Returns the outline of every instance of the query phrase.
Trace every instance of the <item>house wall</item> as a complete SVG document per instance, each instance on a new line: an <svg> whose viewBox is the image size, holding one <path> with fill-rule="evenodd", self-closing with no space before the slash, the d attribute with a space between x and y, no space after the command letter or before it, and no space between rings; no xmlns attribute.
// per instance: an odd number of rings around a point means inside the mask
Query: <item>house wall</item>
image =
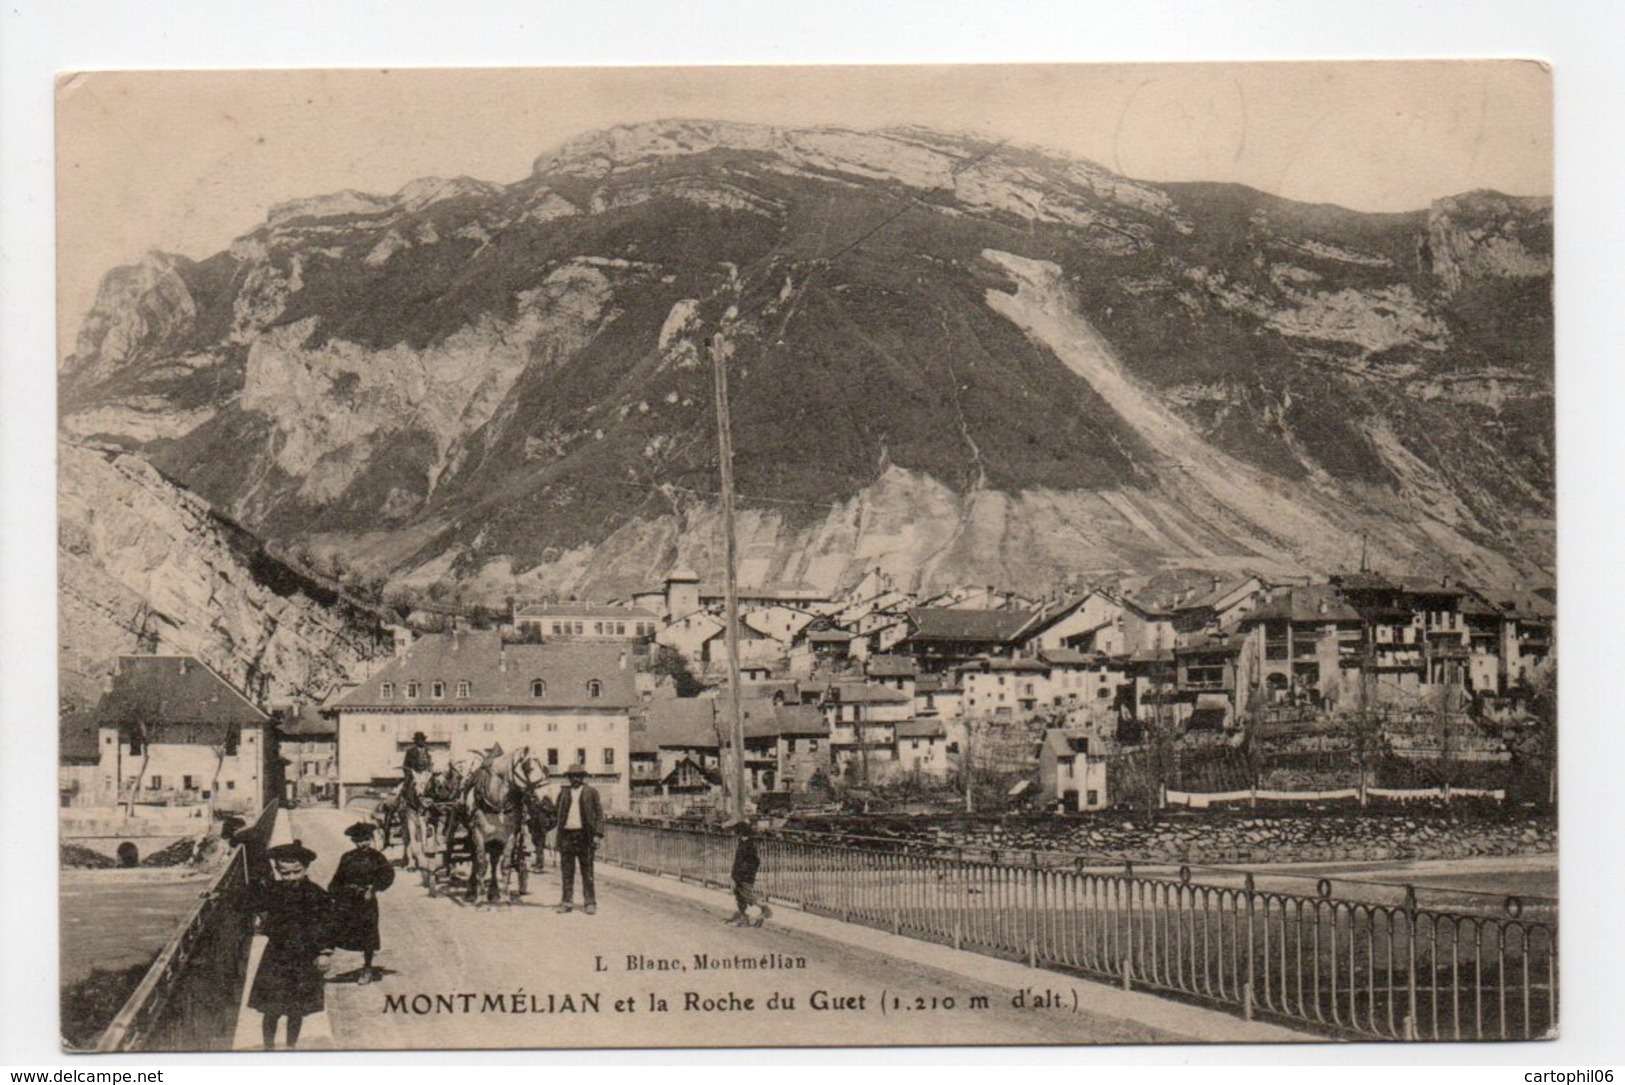
<svg viewBox="0 0 1625 1085"><path fill-rule="evenodd" d="M963 713L972 716L1023 716L1052 704L1052 693L1049 673L1040 671L982 671L966 670L960 672L960 681L963 691ZM1023 707L1023 702L1033 702L1033 708Z"/></svg>
<svg viewBox="0 0 1625 1085"><path fill-rule="evenodd" d="M1117 623L1123 612L1121 605L1098 593L1087 597L1079 608L1044 631L1027 643L1026 648L1031 653L1073 646L1067 643L1068 639L1088 630L1106 623L1105 627L1097 631L1090 643L1081 646L1084 650L1097 649L1113 654L1122 653L1122 632Z"/></svg>
<svg viewBox="0 0 1625 1085"><path fill-rule="evenodd" d="M781 651L795 640L797 635L813 621L812 615L789 607L775 605L751 610L741 615L742 624L777 642Z"/></svg>
<svg viewBox="0 0 1625 1085"><path fill-rule="evenodd" d="M831 770L831 750L829 737L804 735L800 736L779 736L777 743L777 753L779 768L779 789L806 793L814 776L821 770L828 776Z"/></svg>
<svg viewBox="0 0 1625 1085"><path fill-rule="evenodd" d="M264 728L250 725L241 727L237 754L220 759L212 746L188 743L148 743L143 773L143 754L132 753L129 742L120 742L116 729L102 728L98 731L99 759L96 776L98 793L115 792L115 802L124 800L141 773L137 803L190 802L209 802L219 810L241 813L257 813L269 798L266 794L267 759ZM214 789L218 767L218 790ZM190 775L192 787L185 786Z"/></svg>
<svg viewBox="0 0 1625 1085"><path fill-rule="evenodd" d="M897 761L902 772L917 772L926 777L941 779L948 775L950 767L946 751L947 741L945 736L923 736L919 737L904 737L896 739Z"/></svg>
<svg viewBox="0 0 1625 1085"><path fill-rule="evenodd" d="M576 760L578 750L585 750L589 782L598 789L608 809L627 810L630 720L626 710L526 709L459 712L391 712L340 710L338 728L340 804L345 800L341 790L370 785L374 779L400 780L402 758L415 730L425 732L437 769L455 761L477 761L484 751L499 743L506 752L525 747L548 763L551 750L558 753L549 770L556 776Z"/></svg>

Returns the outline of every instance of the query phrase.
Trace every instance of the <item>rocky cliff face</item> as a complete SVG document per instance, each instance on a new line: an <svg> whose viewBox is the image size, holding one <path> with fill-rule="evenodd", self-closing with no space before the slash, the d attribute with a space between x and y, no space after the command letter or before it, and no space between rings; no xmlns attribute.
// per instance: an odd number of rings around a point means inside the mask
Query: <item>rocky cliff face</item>
<svg viewBox="0 0 1625 1085"><path fill-rule="evenodd" d="M542 155L531 177L511 186L425 179L388 198L347 192L278 206L263 226L206 262L160 257L111 273L61 380L64 432L124 447L269 540L339 553L351 565L407 583L452 582L492 600L514 591L621 592L677 564L719 569L709 352L720 331L730 362L747 581L804 580L834 589L878 564L923 589L967 579L1040 592L1064 575L1169 564L1321 572L1356 561L1362 545L1390 566L1504 581L1553 564L1550 204L1475 192L1410 215L1369 215L1290 203L1234 186L1145 184L1041 153L912 130L871 133L679 122L610 129Z"/></svg>
<svg viewBox="0 0 1625 1085"><path fill-rule="evenodd" d="M62 698L76 709L95 705L116 655L145 651L188 653L202 659L240 690L259 700L319 699L380 651L371 617L339 605L334 595L281 566L243 532L219 521L204 502L169 483L140 458L63 443L59 463L59 637L62 654Z"/></svg>

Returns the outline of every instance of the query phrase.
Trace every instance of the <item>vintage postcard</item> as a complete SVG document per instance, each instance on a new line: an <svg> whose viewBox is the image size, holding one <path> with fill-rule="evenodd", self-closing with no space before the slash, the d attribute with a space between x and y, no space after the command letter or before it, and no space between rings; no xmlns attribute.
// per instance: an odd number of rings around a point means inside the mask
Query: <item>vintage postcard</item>
<svg viewBox="0 0 1625 1085"><path fill-rule="evenodd" d="M66 1050L92 1052L1531 1040L1558 1034L1552 73L1538 62L1507 62L75 73L57 84L61 1031Z"/></svg>

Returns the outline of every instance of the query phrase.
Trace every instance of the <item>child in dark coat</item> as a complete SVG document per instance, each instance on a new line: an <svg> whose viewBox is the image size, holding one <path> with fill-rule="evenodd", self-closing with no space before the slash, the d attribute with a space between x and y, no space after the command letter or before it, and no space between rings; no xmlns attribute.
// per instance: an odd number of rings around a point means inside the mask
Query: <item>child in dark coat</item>
<svg viewBox="0 0 1625 1085"><path fill-rule="evenodd" d="M362 952L365 959L357 983L366 984L377 978L373 963L374 954L381 946L377 894L391 887L395 874L394 868L385 856L372 846L374 828L370 823L358 822L345 831L356 846L342 856L327 890L331 896L334 915L333 939L337 948Z"/></svg>
<svg viewBox="0 0 1625 1085"><path fill-rule="evenodd" d="M726 921L731 925L760 927L773 913L756 889L756 877L760 867L759 849L752 825L748 820L736 819L724 827L732 827L738 836L731 874L737 912ZM749 909L753 904L759 909L759 915L753 922L749 916Z"/></svg>
<svg viewBox="0 0 1625 1085"><path fill-rule="evenodd" d="M248 999L249 1007L261 1012L264 1049L272 1050L279 1018L287 1017L286 1048L296 1047L304 1017L324 1009L324 980L332 950L332 915L329 894L306 878L306 871L316 855L297 841L267 850L278 879L263 886L253 902L253 910L259 914L260 932L268 938Z"/></svg>

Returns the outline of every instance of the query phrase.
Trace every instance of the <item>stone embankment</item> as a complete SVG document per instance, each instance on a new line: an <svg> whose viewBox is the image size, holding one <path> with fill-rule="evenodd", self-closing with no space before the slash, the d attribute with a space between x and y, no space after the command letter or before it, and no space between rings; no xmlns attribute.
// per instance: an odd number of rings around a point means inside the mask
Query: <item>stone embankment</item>
<svg viewBox="0 0 1625 1085"><path fill-rule="evenodd" d="M1195 815L1104 814L1075 817L984 819L969 818L825 819L797 823L797 828L1004 852L1060 852L1101 859L1197 863L1380 861L1526 855L1556 851L1556 818L1538 813L1461 814L1446 809L1402 813L1353 815L1348 813Z"/></svg>

